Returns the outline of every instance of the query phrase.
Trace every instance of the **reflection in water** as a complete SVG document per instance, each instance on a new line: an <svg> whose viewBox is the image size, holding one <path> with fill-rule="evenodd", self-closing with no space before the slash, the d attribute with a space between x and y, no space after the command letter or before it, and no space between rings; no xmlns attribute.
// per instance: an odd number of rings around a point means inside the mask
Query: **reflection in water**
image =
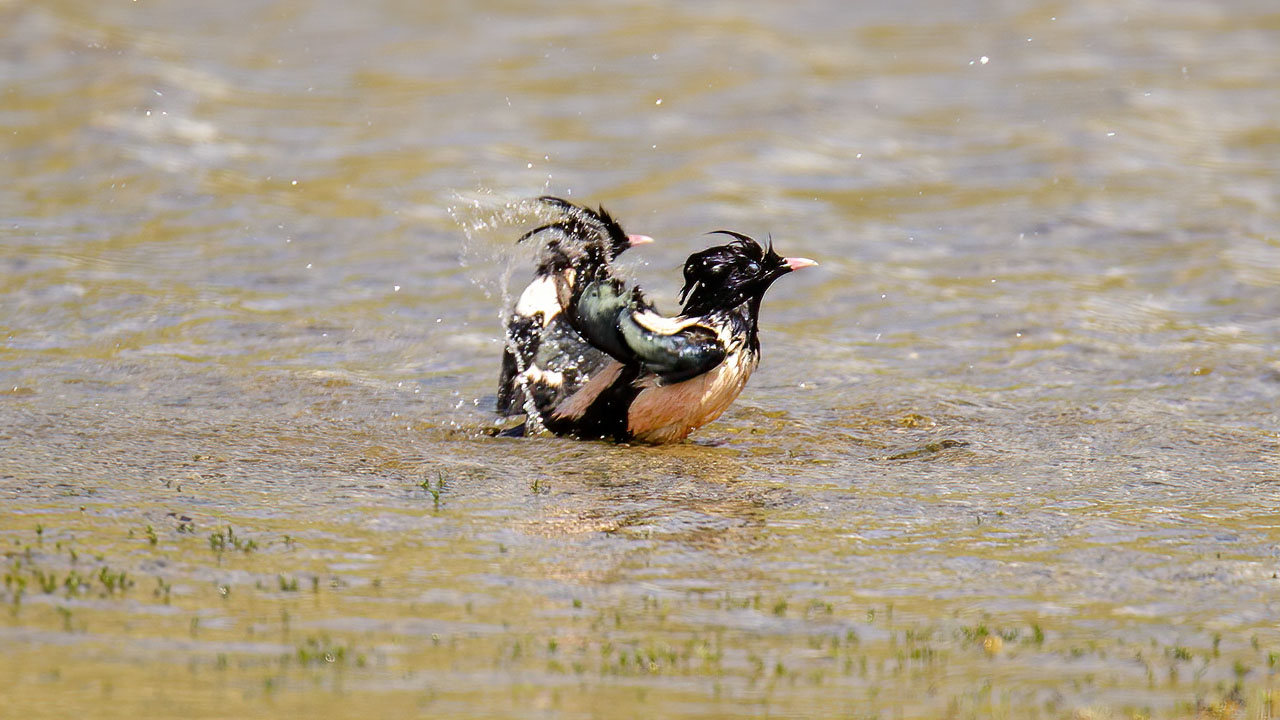
<svg viewBox="0 0 1280 720"><path fill-rule="evenodd" d="M718 545L731 545L734 552L742 552L752 541L752 534L764 526L766 508L779 505L779 493L741 482L744 469L739 457L713 449L689 445L674 453L651 454L640 448L628 448L625 454L577 458L546 480L557 500L547 516L530 520L530 532L600 532L638 538L658 538L710 549Z"/></svg>
<svg viewBox="0 0 1280 720"><path fill-rule="evenodd" d="M135 716L162 704L185 716L614 715L638 704L661 717L780 715L1130 717L1274 715L1280 396L1276 282L1280 282L1277 27L1270 4L877 4L533 6L525 3L100 4L0 3L0 411L1 695L15 717ZM765 355L742 399L692 442L661 448L490 436L504 291L518 284L507 217L467 236L452 217L547 192L609 207L656 241L626 267L670 311L682 262L708 228L730 227L814 251L823 267L772 291L761 321Z"/></svg>

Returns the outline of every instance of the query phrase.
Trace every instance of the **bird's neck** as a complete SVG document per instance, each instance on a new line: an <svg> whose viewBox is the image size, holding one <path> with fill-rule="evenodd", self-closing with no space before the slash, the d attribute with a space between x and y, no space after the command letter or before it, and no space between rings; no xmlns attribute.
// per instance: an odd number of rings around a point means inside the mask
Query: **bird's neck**
<svg viewBox="0 0 1280 720"><path fill-rule="evenodd" d="M758 324L761 304L763 295L759 294L752 297L745 303L745 318L749 327L749 336L748 340L749 346L753 351L758 353L760 348L758 336Z"/></svg>

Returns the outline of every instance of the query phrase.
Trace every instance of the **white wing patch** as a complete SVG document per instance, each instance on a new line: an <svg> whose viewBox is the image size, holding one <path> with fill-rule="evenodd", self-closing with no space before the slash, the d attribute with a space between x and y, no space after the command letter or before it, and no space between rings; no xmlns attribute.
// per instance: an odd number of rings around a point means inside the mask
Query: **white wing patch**
<svg viewBox="0 0 1280 720"><path fill-rule="evenodd" d="M564 383L564 377L562 372L547 370L543 370L536 366L531 366L522 373L521 376L526 384L540 384L555 387L561 387Z"/></svg>
<svg viewBox="0 0 1280 720"><path fill-rule="evenodd" d="M556 281L554 276L544 276L536 279L528 285L521 295L516 305L515 311L518 316L532 317L538 313L542 313L542 322L545 329L561 311L561 306L557 293Z"/></svg>
<svg viewBox="0 0 1280 720"><path fill-rule="evenodd" d="M644 310L631 315L635 322L648 331L659 334L668 335L673 335L697 323L700 318L694 317L690 318L680 317L670 318L660 315L649 310Z"/></svg>

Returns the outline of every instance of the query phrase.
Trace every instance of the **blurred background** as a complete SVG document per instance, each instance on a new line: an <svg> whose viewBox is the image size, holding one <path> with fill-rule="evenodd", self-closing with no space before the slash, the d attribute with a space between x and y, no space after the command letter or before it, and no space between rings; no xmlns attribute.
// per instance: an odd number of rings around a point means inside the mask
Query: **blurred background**
<svg viewBox="0 0 1280 720"><path fill-rule="evenodd" d="M0 0L0 543L6 568L0 616L0 717L278 716L284 713L544 717L1269 717L1278 712L1280 516L1280 12L1273 2L562 2L92 2ZM511 245L523 227L513 204L547 192L605 208L657 242L627 255L626 268L671 311L683 261L721 227L755 235L822 265L779 282L763 305L763 363L736 406L681 446L641 449L546 438L490 439L504 305L531 267Z"/></svg>

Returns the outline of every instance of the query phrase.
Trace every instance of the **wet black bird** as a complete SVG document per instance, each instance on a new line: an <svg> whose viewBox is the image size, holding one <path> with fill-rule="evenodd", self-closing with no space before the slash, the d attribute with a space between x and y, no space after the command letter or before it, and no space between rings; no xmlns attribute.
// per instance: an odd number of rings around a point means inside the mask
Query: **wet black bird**
<svg viewBox="0 0 1280 720"><path fill-rule="evenodd" d="M602 351L592 346L564 321L557 287L577 288L578 279L587 275L594 279L610 276L611 261L628 248L652 242L649 236L628 234L602 206L595 210L552 196L542 196L537 201L555 214L554 219L523 234L517 242L523 242L536 237L543 240L534 277L518 299L506 324L507 334L497 398L498 414L509 416L527 413L528 396L533 395L535 408L554 407L590 376L594 369L607 363L610 358Z"/></svg>
<svg viewBox="0 0 1280 720"><path fill-rule="evenodd" d="M785 258L739 232L719 231L733 241L691 255L685 263L680 315L663 317L637 287L628 288L606 264L580 263L572 277L556 276L556 301L569 347L589 346L604 354L590 357L590 367L577 373L572 383L563 382L554 395L533 391L533 408L540 423L554 433L584 438L663 443L678 441L721 415L741 391L760 360L758 325L762 297L775 280L792 271L817 264L805 258ZM572 365L577 357L561 357L564 366Z"/></svg>

